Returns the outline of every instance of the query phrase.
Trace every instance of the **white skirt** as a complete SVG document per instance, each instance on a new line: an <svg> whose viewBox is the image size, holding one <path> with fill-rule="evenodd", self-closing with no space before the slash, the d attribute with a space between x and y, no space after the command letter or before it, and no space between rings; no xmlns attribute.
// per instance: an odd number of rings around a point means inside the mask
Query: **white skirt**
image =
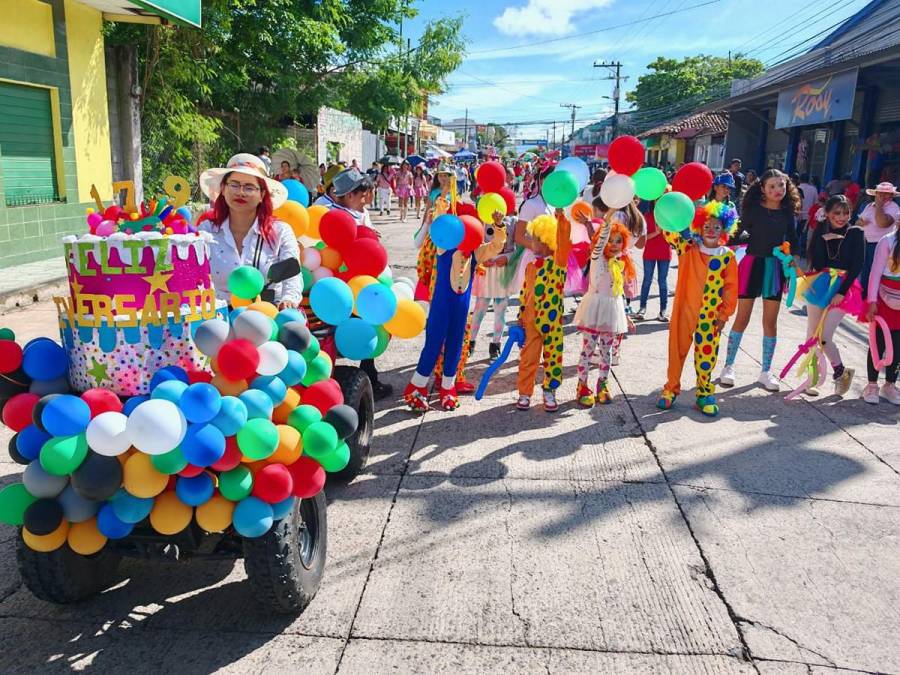
<svg viewBox="0 0 900 675"><path fill-rule="evenodd" d="M574 323L578 330L583 330L589 332L608 332L616 334L623 334L627 332L628 328L624 299L623 297L602 296L594 292L589 291L582 299L576 311Z"/></svg>
<svg viewBox="0 0 900 675"><path fill-rule="evenodd" d="M476 273L473 282L472 294L474 297L487 298L508 298L510 294L507 286L503 285L503 279L506 269L505 267L489 267L484 269L484 274Z"/></svg>

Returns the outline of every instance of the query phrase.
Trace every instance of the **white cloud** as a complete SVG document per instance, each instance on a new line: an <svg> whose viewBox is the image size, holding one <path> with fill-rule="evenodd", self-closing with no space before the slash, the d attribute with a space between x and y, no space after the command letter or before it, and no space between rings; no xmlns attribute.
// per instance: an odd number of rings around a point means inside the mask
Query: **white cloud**
<svg viewBox="0 0 900 675"><path fill-rule="evenodd" d="M495 18L493 24L501 32L508 35L564 35L574 30L572 19L577 14L609 6L615 0L528 0L525 6L507 6L500 15Z"/></svg>

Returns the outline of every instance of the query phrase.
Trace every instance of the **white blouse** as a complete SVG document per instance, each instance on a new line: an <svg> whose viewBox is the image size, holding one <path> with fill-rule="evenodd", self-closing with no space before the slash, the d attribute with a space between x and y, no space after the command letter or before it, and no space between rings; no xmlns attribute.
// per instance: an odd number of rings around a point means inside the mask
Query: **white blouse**
<svg viewBox="0 0 900 675"><path fill-rule="evenodd" d="M199 229L210 233L214 239L210 244L210 255L211 275L217 298L230 303L230 293L227 286L228 277L235 268L242 265L255 266L266 277L271 264L290 258L299 258L299 247L295 236L289 225L279 220L273 220L272 224L275 237L274 247L261 237L257 221L254 222L243 243L243 252L239 253L227 218L219 228L208 220L200 223ZM275 297L275 304L286 301L299 304L302 298L303 284L301 274L274 285ZM257 256L258 247L258 262L254 265L254 260Z"/></svg>

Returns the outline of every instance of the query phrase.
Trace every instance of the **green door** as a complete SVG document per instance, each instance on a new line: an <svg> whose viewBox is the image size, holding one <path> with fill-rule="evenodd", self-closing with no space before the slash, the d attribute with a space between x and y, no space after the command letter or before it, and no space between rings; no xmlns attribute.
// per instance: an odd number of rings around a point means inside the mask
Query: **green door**
<svg viewBox="0 0 900 675"><path fill-rule="evenodd" d="M7 206L47 203L59 200L56 178L56 161L50 90L42 88L0 82L0 167Z"/></svg>

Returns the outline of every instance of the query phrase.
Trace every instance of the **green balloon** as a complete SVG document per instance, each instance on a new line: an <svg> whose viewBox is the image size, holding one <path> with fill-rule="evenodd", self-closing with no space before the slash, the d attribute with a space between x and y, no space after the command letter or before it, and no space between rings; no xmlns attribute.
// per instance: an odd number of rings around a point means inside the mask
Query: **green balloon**
<svg viewBox="0 0 900 675"><path fill-rule="evenodd" d="M308 295L313 285L314 278L311 272L305 267L301 268L301 273L303 284L303 294Z"/></svg>
<svg viewBox="0 0 900 675"><path fill-rule="evenodd" d="M695 205L688 196L680 192L669 192L659 198L654 208L654 215L656 223L661 229L671 232L680 232L691 226L695 212Z"/></svg>
<svg viewBox="0 0 900 675"><path fill-rule="evenodd" d="M248 466L240 465L232 469L219 475L219 490L223 497L231 501L239 501L245 498L250 494L253 484L253 476Z"/></svg>
<svg viewBox="0 0 900 675"><path fill-rule="evenodd" d="M322 420L322 415L320 411L313 406L303 403L289 413L287 424L302 433L312 424Z"/></svg>
<svg viewBox="0 0 900 675"><path fill-rule="evenodd" d="M278 325L274 320L270 319L272 325L272 329L270 333L269 341L274 342L278 340L278 335L280 329Z"/></svg>
<svg viewBox="0 0 900 675"><path fill-rule="evenodd" d="M0 339L9 340L15 341L15 333L11 329L7 328L0 328Z"/></svg>
<svg viewBox="0 0 900 675"><path fill-rule="evenodd" d="M302 434L303 446L303 453L318 461L337 447L339 440L337 433L333 426L327 422L321 421L312 423Z"/></svg>
<svg viewBox="0 0 900 675"><path fill-rule="evenodd" d="M24 514L27 508L38 499L31 495L22 483L14 483L4 488L0 493L0 522L15 526L23 526Z"/></svg>
<svg viewBox="0 0 900 675"><path fill-rule="evenodd" d="M309 346L301 353L308 366L319 355L321 348L319 341L315 336L311 336L311 341Z"/></svg>
<svg viewBox="0 0 900 675"><path fill-rule="evenodd" d="M579 194L579 186L577 178L569 172L564 170L556 170L543 181L541 193L546 203L553 207L560 208L566 208L576 201Z"/></svg>
<svg viewBox="0 0 900 675"><path fill-rule="evenodd" d="M244 265L236 268L230 273L227 283L228 290L234 295L245 300L253 300L258 296L265 286L265 280L261 272L257 269L249 265Z"/></svg>
<svg viewBox="0 0 900 675"><path fill-rule="evenodd" d="M325 249L326 245L323 241L320 241L315 244L315 248L319 250Z"/></svg>
<svg viewBox="0 0 900 675"><path fill-rule="evenodd" d="M319 354L314 360L307 362L308 366L307 371L302 380L302 385L306 387L328 378L331 373L331 369L332 365L330 359L324 354Z"/></svg>
<svg viewBox="0 0 900 675"><path fill-rule="evenodd" d="M386 269L376 279L383 285L390 287L392 286L393 282L392 274L390 270Z"/></svg>
<svg viewBox="0 0 900 675"><path fill-rule="evenodd" d="M88 445L84 433L79 435L54 437L45 442L40 452L39 459L42 468L49 473L60 476L72 473L82 464L87 455Z"/></svg>
<svg viewBox="0 0 900 675"><path fill-rule="evenodd" d="M375 328L377 339L377 343L372 358L376 358L382 355L388 346L391 338L390 334L381 326L375 326Z"/></svg>
<svg viewBox="0 0 900 675"><path fill-rule="evenodd" d="M180 446L164 454L151 456L151 462L155 469L161 473L169 475L176 474L183 470L189 463L181 451Z"/></svg>
<svg viewBox="0 0 900 675"><path fill-rule="evenodd" d="M248 421L237 433L237 444L243 455L254 460L262 460L267 458L275 452L279 442L279 435L276 425L267 419L255 418Z"/></svg>
<svg viewBox="0 0 900 675"><path fill-rule="evenodd" d="M342 442L333 450L318 458L317 459L326 472L332 473L340 471L346 467L349 462L350 456L350 449L346 442Z"/></svg>
<svg viewBox="0 0 900 675"><path fill-rule="evenodd" d="M659 169L655 167L645 167L638 170L632 177L635 188L635 194L643 200L654 201L658 199L665 193L667 182L665 174Z"/></svg>

